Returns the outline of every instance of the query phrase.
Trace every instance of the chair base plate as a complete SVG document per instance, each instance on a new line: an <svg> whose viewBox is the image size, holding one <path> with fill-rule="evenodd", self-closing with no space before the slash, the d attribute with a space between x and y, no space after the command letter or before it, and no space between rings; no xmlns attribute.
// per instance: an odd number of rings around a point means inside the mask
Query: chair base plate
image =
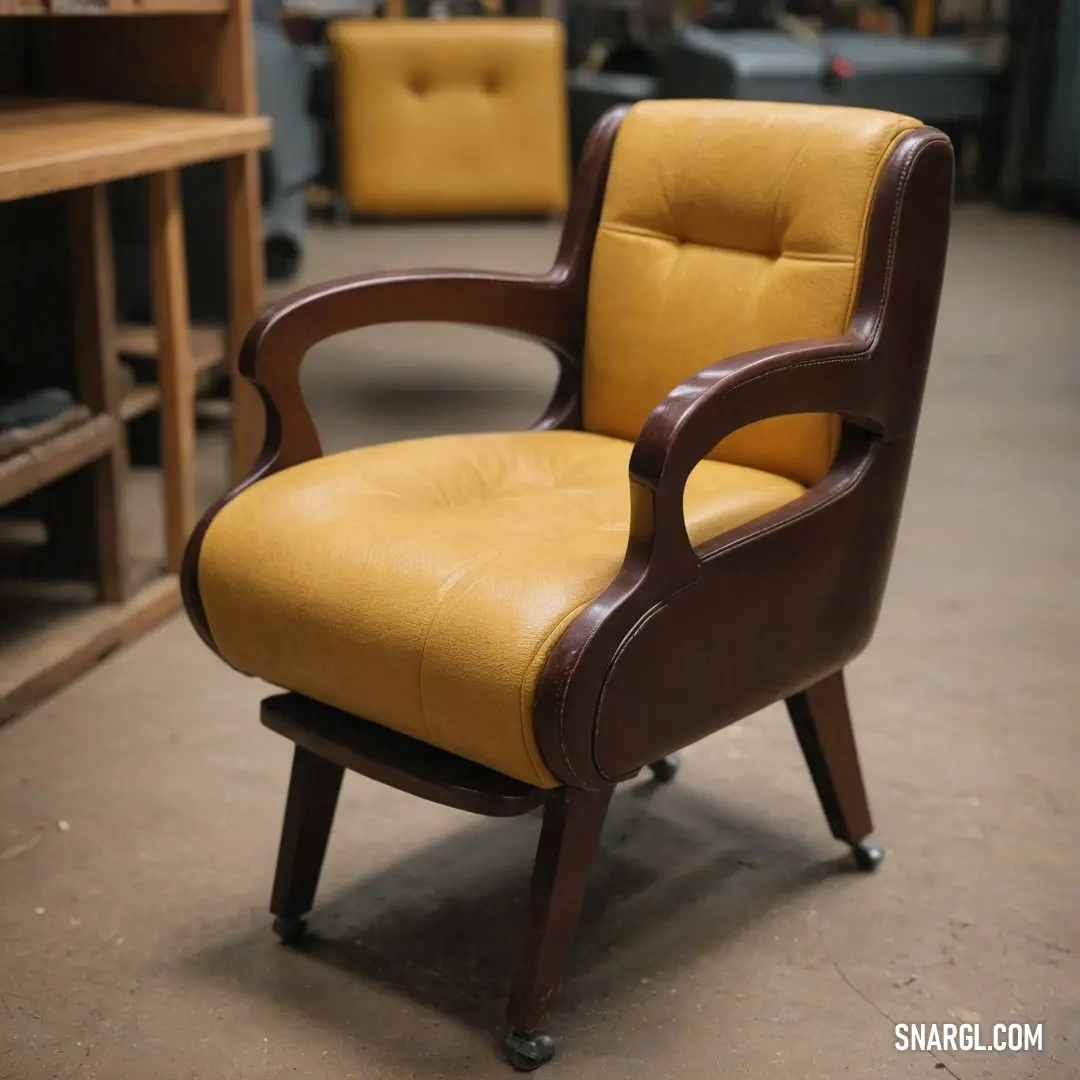
<svg viewBox="0 0 1080 1080"><path fill-rule="evenodd" d="M382 726L295 693L285 693L266 698L261 705L261 723L319 757L403 791L449 807L488 816L507 817L526 813L542 805L549 792L522 782Z"/></svg>

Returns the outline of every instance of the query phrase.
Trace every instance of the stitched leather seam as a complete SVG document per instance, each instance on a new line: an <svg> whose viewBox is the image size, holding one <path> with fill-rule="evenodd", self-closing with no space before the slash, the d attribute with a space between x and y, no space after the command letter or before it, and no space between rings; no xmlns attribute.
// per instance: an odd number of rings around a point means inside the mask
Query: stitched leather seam
<svg viewBox="0 0 1080 1080"><path fill-rule="evenodd" d="M680 238L641 227L626 225L603 224L598 231L618 236L654 241L667 244L674 247L697 247L713 251L734 253L755 256L774 263L783 259L808 263L820 263L824 265L853 265L858 259L854 256L831 253L820 253L797 251L780 251L776 253L755 249L708 243Z"/></svg>

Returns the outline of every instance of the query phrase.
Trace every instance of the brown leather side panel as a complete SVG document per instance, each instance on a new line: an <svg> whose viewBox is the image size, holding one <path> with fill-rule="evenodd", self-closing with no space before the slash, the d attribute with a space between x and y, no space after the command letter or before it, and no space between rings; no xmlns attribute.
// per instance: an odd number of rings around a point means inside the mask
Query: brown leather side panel
<svg viewBox="0 0 1080 1080"><path fill-rule="evenodd" d="M780 527L721 549L704 563L699 580L650 612L624 642L612 664L601 693L594 734L595 763L602 774L614 780L818 681L852 660L869 642L880 610L910 456L910 440L887 442L876 440L853 474L850 489L831 499L803 499L805 516L791 503L791 518Z"/></svg>

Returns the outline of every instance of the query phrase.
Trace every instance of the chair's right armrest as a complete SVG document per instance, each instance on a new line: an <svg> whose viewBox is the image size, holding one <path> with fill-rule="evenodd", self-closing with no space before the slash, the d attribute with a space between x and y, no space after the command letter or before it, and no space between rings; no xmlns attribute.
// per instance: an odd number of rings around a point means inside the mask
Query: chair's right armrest
<svg viewBox="0 0 1080 1080"><path fill-rule="evenodd" d="M728 435L752 423L777 416L798 413L833 413L879 434L887 434L873 366L874 345L854 332L842 337L791 343L734 356L704 369L672 390L648 417L635 444L630 461L631 499L630 559L638 565L664 564L677 576L696 573L697 559L686 532L683 511L684 490L691 471Z"/></svg>

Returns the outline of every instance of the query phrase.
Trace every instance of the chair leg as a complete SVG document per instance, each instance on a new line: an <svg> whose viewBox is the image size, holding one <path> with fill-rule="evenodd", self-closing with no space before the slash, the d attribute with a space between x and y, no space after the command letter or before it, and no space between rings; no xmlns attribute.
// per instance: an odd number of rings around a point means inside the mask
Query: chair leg
<svg viewBox="0 0 1080 1080"><path fill-rule="evenodd" d="M874 870L885 855L881 848L863 842L873 829L852 727L842 670L786 700L788 711L833 836L852 846L858 867L863 870Z"/></svg>
<svg viewBox="0 0 1080 1080"><path fill-rule="evenodd" d="M304 917L312 908L331 828L344 771L341 767L297 745L295 751L270 908L275 917L274 930L287 944L299 941L306 928Z"/></svg>
<svg viewBox="0 0 1080 1080"><path fill-rule="evenodd" d="M546 1016L560 988L564 966L575 931L602 827L613 789L597 793L566 787L554 790L547 801L532 878L530 909L520 956L511 991L506 1017L513 1031L507 1040L513 1065L524 1072L535 1068L554 1057L554 1041L536 1030Z"/></svg>

